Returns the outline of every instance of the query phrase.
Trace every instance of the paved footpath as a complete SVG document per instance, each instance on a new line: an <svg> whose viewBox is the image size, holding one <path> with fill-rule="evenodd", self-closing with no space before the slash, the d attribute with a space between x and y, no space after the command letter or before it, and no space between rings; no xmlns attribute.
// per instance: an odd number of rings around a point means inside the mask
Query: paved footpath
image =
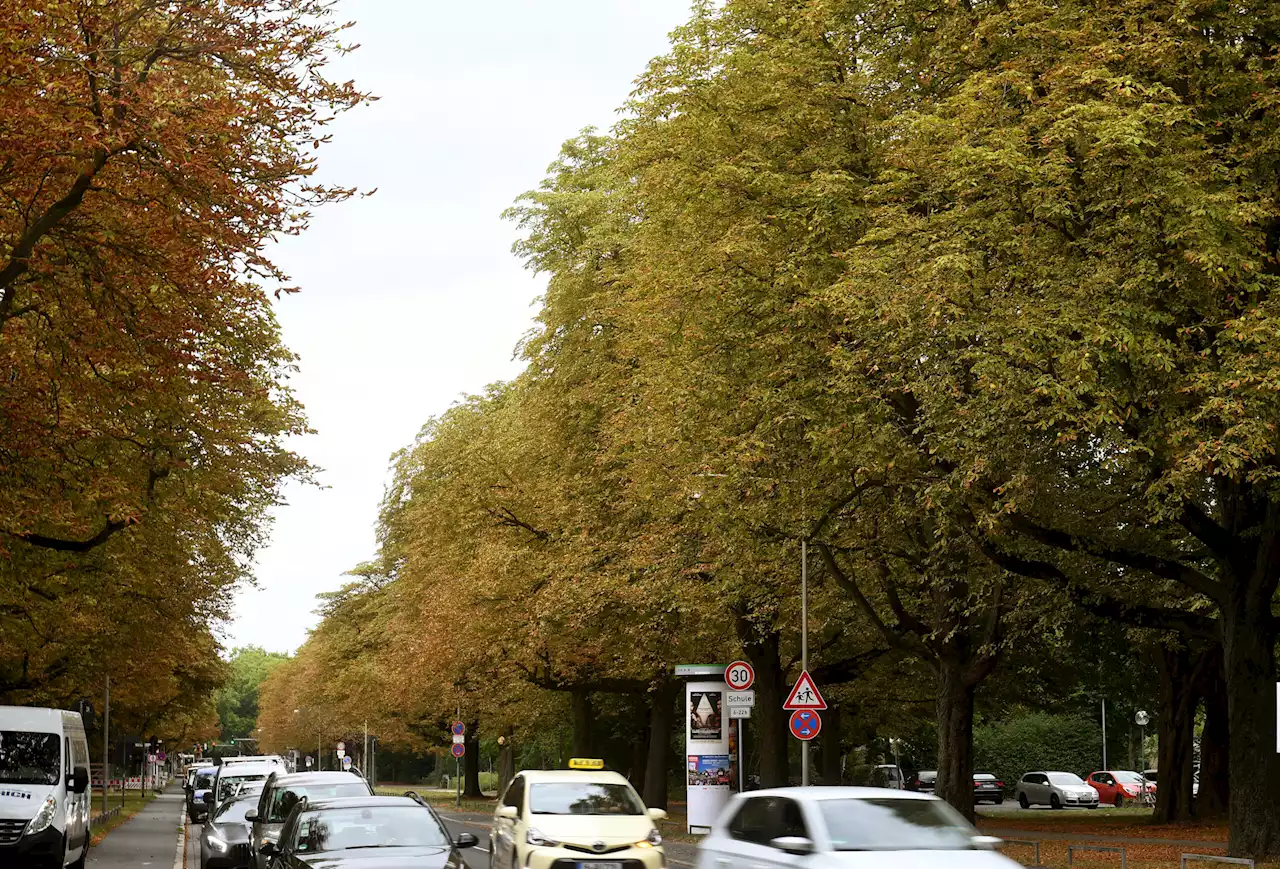
<svg viewBox="0 0 1280 869"><path fill-rule="evenodd" d="M140 867L154 867L158 869L182 869L183 830L185 818L184 791L176 786L171 786L133 817L109 833L103 842L89 851L87 865L96 869L136 869Z"/></svg>

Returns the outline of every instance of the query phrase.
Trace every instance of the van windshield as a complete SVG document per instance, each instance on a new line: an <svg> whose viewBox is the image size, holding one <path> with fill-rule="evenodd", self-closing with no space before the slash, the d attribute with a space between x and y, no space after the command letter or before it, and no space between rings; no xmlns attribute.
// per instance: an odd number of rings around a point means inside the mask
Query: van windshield
<svg viewBox="0 0 1280 869"><path fill-rule="evenodd" d="M0 730L0 783L57 785L61 766L60 741L58 734Z"/></svg>

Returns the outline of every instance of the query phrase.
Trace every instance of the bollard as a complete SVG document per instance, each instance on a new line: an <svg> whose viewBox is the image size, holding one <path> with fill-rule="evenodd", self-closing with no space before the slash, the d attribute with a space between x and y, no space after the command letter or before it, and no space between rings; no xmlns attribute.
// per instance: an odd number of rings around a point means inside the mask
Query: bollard
<svg viewBox="0 0 1280 869"><path fill-rule="evenodd" d="M1040 841L1036 840L1010 839L1006 838L1002 840L1002 844L1009 844L1029 846L1034 847L1035 859L1035 865L1041 865Z"/></svg>
<svg viewBox="0 0 1280 869"><path fill-rule="evenodd" d="M1102 852L1120 853L1121 859L1121 869L1127 869L1127 855L1124 847L1117 846L1076 845L1068 845L1067 852L1067 865L1070 867L1073 863L1073 852L1076 850L1084 850Z"/></svg>

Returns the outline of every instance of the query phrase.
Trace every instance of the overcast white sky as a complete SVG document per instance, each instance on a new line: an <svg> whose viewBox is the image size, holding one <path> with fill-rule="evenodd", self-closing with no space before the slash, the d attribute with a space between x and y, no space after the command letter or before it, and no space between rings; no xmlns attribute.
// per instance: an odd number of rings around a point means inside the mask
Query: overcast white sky
<svg viewBox="0 0 1280 869"><path fill-rule="evenodd" d="M299 442L298 449L323 469L324 489L291 487L275 521L272 545L259 556L256 586L239 593L227 645L256 644L275 651L294 651L315 623L315 594L341 586L344 572L374 555L373 527L392 452L410 442L427 418L446 410L459 396L518 373L512 347L531 324L532 303L545 282L528 274L509 250L516 230L498 217L518 194L537 185L562 142L585 126L609 127L647 61L666 50L668 33L688 18L690 0L492 0L483 4L419 0L344 0L340 12L358 22L351 39L363 47L338 65L337 73L382 97L371 106L353 111L333 126L334 143L321 151L321 180L379 190L374 197L321 210L306 236L280 244L275 256L303 290L276 305L287 344L301 356L302 372L294 382L317 434Z"/></svg>

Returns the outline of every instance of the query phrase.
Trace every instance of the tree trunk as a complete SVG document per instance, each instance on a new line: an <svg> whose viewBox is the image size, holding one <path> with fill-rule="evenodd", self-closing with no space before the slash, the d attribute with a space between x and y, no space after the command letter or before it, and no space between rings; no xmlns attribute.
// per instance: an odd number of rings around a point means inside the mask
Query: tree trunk
<svg viewBox="0 0 1280 869"><path fill-rule="evenodd" d="M1261 860L1280 856L1280 818L1275 809L1280 803L1280 756L1276 751L1275 729L1276 701L1275 631L1271 611L1271 594L1261 595L1257 587L1267 585L1253 578L1226 582L1227 600L1222 608L1228 706L1230 786L1229 811L1229 854ZM1276 545L1275 540L1263 540L1261 551ZM1259 563L1271 560L1260 554Z"/></svg>
<svg viewBox="0 0 1280 869"><path fill-rule="evenodd" d="M663 682L650 696L649 740L643 794L644 801L647 807L664 809L668 808L668 773L670 766L670 746L674 722L674 712L676 685Z"/></svg>
<svg viewBox="0 0 1280 869"><path fill-rule="evenodd" d="M1159 784L1154 818L1157 824L1188 820L1192 815L1192 797L1194 742L1194 718L1197 702L1191 650L1185 647L1173 649L1161 647L1156 650L1155 659L1159 682L1158 741L1157 768L1159 772Z"/></svg>
<svg viewBox="0 0 1280 869"><path fill-rule="evenodd" d="M964 669L959 662L943 658L938 661L938 678L936 708L938 748L938 765L936 795L946 801L971 822L974 818L973 769L973 722L975 687L964 678Z"/></svg>
<svg viewBox="0 0 1280 869"><path fill-rule="evenodd" d="M1230 791L1228 711L1225 680L1222 670L1221 653L1219 649L1218 662L1206 684L1203 694L1205 714L1205 721L1200 742L1200 758L1201 764L1198 793L1195 799L1195 813L1198 819L1226 817Z"/></svg>
<svg viewBox="0 0 1280 869"><path fill-rule="evenodd" d="M759 761L760 787L765 788L787 786L789 781L788 743L789 735L786 710L781 709L787 697L787 687L781 665L778 632L771 631L762 636L756 634L748 621L738 619L739 633L743 638L745 656L754 668L756 676L754 686L757 696L757 703L753 710L754 734L754 752Z"/></svg>
<svg viewBox="0 0 1280 869"><path fill-rule="evenodd" d="M641 722L639 730L631 742L628 777L632 785L638 793L643 794L647 773L647 762L648 748L651 740L649 732L651 715L647 708L650 698L649 694L641 694L636 697L641 707L636 710L636 720Z"/></svg>
<svg viewBox="0 0 1280 869"><path fill-rule="evenodd" d="M472 721L467 729L465 743L463 796L471 798L483 798L479 780L480 760L479 726L477 721Z"/></svg>
<svg viewBox="0 0 1280 869"><path fill-rule="evenodd" d="M593 757L592 743L592 731L593 717L590 691L578 688L571 691L572 719L572 739L571 752L573 757Z"/></svg>
<svg viewBox="0 0 1280 869"><path fill-rule="evenodd" d="M515 759L513 741L513 727L507 726L503 733L503 741L499 748L498 767L498 776L499 780L498 795L502 794L515 776Z"/></svg>
<svg viewBox="0 0 1280 869"><path fill-rule="evenodd" d="M820 747L821 753L820 764L822 785L837 786L841 784L841 766L842 756L840 707L833 701L828 709L822 713L822 728L820 734Z"/></svg>

